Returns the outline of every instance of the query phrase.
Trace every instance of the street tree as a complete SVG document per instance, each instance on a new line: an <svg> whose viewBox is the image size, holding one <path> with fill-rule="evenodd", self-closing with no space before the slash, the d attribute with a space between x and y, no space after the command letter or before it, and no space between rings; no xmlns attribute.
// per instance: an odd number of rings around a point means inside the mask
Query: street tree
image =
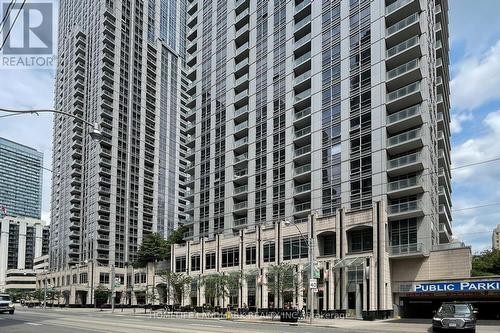
<svg viewBox="0 0 500 333"><path fill-rule="evenodd" d="M482 252L478 255L474 255L472 261L472 276L481 276L496 275L500 275L500 250L487 250Z"/></svg>
<svg viewBox="0 0 500 333"><path fill-rule="evenodd" d="M268 290L272 293L277 296L278 302L278 307L280 307L282 300L287 293L292 293L298 283L298 279L295 273L296 266L288 263L281 263L281 264L269 266L266 276Z"/></svg>
<svg viewBox="0 0 500 333"><path fill-rule="evenodd" d="M95 288L94 292L96 304L97 308L108 302L111 292L105 285L101 284L100 284Z"/></svg>
<svg viewBox="0 0 500 333"><path fill-rule="evenodd" d="M165 297L168 303L173 296L174 304L181 304L185 294L190 287L192 282L192 277L182 273L167 271L163 271L159 273L159 275L163 282Z"/></svg>

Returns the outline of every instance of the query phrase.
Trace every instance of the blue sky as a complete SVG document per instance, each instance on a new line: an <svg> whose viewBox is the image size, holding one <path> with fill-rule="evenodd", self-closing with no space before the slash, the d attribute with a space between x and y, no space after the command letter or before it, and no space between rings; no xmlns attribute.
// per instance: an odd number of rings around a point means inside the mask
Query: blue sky
<svg viewBox="0 0 500 333"><path fill-rule="evenodd" d="M497 20L500 9L500 0L450 0L450 21L452 117L452 156L454 167L500 157L500 25ZM500 223L500 204L476 209L459 210L463 208L500 202L500 161L475 165L474 167L459 168L453 171L453 210L453 223L455 236L473 246L473 251L477 252L491 247L491 232L495 225ZM0 69L0 106L8 108L51 108L53 103L53 84L54 72L49 70L8 70ZM45 166L51 169L51 143L52 119L50 115L3 118L0 124L0 136L8 138L36 148L45 154ZM46 171L44 177L43 219L50 220L50 173Z"/></svg>

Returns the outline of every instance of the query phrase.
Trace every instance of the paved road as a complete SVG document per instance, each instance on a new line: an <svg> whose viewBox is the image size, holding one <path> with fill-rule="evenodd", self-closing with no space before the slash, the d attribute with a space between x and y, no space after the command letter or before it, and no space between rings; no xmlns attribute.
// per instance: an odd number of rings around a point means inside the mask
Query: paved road
<svg viewBox="0 0 500 333"><path fill-rule="evenodd" d="M192 319L152 318L148 316L136 316L106 313L45 310L20 310L14 315L0 314L0 333L65 333L69 332L74 333L104 332L115 333L159 332L192 333L206 332L211 333L257 333L261 332L284 333L315 333L332 332L345 333L392 332L397 333L430 332L430 325L425 321L415 321L405 322L401 321L381 322L374 322L370 323L361 321L349 323L348 327L325 327L303 326L291 326L287 324L275 323L258 323L230 322L222 320L202 319ZM478 328L478 333L500 333L500 326L495 323L489 323Z"/></svg>

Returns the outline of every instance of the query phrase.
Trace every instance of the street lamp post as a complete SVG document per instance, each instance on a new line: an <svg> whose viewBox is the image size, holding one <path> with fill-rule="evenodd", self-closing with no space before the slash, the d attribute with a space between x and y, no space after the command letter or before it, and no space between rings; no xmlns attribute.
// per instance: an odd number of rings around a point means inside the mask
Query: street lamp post
<svg viewBox="0 0 500 333"><path fill-rule="evenodd" d="M294 222L290 222L290 220L284 220L283 222L286 227L292 224L297 228L302 239L306 241L308 248L308 252L310 275L310 280L314 278L314 265L315 261L314 242L314 236L312 232L312 226L314 222L316 213L310 214L311 230L311 234L309 238L305 237L302 233L300 229ZM310 324L314 323L313 322L314 312L314 297L313 290L311 285L311 281L309 281L308 291L308 295L310 314Z"/></svg>
<svg viewBox="0 0 500 333"><path fill-rule="evenodd" d="M91 127L91 131L88 135L94 140L99 142L102 138L102 134L99 128L98 123L92 123L84 119L74 115L60 110L50 109L45 109L23 110L19 110L0 108L0 111L8 113L7 115L2 115L0 118L13 116L27 114L33 114L37 115L40 113L50 113L61 114L75 119Z"/></svg>

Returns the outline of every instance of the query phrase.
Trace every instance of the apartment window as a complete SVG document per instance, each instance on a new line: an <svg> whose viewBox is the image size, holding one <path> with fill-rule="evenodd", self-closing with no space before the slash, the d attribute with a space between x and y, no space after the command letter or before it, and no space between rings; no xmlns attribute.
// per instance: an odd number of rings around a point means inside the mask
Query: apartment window
<svg viewBox="0 0 500 333"><path fill-rule="evenodd" d="M176 261L175 268L176 272L185 272L186 270L186 257L184 256L179 256L181 257L176 257Z"/></svg>
<svg viewBox="0 0 500 333"><path fill-rule="evenodd" d="M362 228L364 229L353 230L347 232L348 236L348 241L349 253L354 253L367 251L371 251L373 247L373 232L372 228Z"/></svg>
<svg viewBox="0 0 500 333"><path fill-rule="evenodd" d="M80 273L80 284L83 284L88 282L88 274L86 273Z"/></svg>
<svg viewBox="0 0 500 333"><path fill-rule="evenodd" d="M390 222L390 229L389 233L390 241L392 246L398 245L402 245L413 244L417 243L417 220L414 218L410 219L395 221Z"/></svg>
<svg viewBox="0 0 500 333"><path fill-rule="evenodd" d="M248 265L256 264L256 246L247 246L246 249L245 264Z"/></svg>
<svg viewBox="0 0 500 333"><path fill-rule="evenodd" d="M208 253L206 254L205 267L207 269L215 269L216 267L216 253L214 252L212 253Z"/></svg>
<svg viewBox="0 0 500 333"><path fill-rule="evenodd" d="M283 260L288 260L302 258L308 258L308 246L307 241L299 237L293 237L291 238L287 238L283 240Z"/></svg>
<svg viewBox="0 0 500 333"><path fill-rule="evenodd" d="M74 274L72 277L72 282L73 284L77 284L78 282L77 277L78 279L77 274Z"/></svg>
<svg viewBox="0 0 500 333"><path fill-rule="evenodd" d="M109 284L109 273L105 273L101 272L99 278L99 283L102 284Z"/></svg>
<svg viewBox="0 0 500 333"><path fill-rule="evenodd" d="M223 249L222 252L222 266L223 268L227 267L231 267L238 266L239 264L239 248L237 247L232 248Z"/></svg>
<svg viewBox="0 0 500 333"><path fill-rule="evenodd" d="M199 254L197 255L195 255L191 256L191 271L199 271L201 267L201 258Z"/></svg>
<svg viewBox="0 0 500 333"><path fill-rule="evenodd" d="M134 283L137 284L142 284L146 283L146 273L135 273L134 278Z"/></svg>
<svg viewBox="0 0 500 333"><path fill-rule="evenodd" d="M274 262L275 260L275 242L273 241L269 242L268 242L263 245L263 258L264 262Z"/></svg>

